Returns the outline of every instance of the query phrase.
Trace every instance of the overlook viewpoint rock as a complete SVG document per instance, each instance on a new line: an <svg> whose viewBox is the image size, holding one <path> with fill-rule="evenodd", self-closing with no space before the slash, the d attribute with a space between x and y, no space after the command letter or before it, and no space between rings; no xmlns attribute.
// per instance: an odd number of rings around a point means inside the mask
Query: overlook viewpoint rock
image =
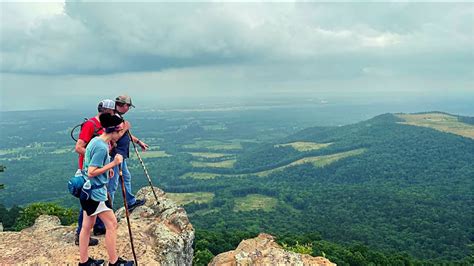
<svg viewBox="0 0 474 266"><path fill-rule="evenodd" d="M240 265L297 265L330 266L337 265L322 257L313 257L309 255L292 252L284 250L283 248L276 243L274 237L268 234L261 233L256 237L252 239L243 240L235 250L219 254L208 264L212 266L223 265L229 266Z"/></svg>
<svg viewBox="0 0 474 266"><path fill-rule="evenodd" d="M160 204L156 206L156 201L150 188L146 187L139 190L135 197L147 199L145 205L137 207L130 215L134 244L139 264L146 265L191 265L193 256L192 244L194 239L194 229L190 222L184 209L166 197L164 192L158 188L155 188ZM75 226L61 226L59 217L43 215L37 218L34 225L19 232L0 232L0 264L5 265L30 264L51 265L77 265L79 258L79 248L74 243ZM120 218L117 236L117 248L119 256L129 259L133 259L129 238L126 220L123 207L115 213ZM90 257L107 259L104 236L99 236L99 245L88 248Z"/></svg>

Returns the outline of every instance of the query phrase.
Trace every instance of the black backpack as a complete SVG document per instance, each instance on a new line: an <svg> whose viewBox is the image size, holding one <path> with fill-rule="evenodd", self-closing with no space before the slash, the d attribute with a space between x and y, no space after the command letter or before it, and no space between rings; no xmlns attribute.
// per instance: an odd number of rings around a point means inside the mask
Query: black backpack
<svg viewBox="0 0 474 266"><path fill-rule="evenodd" d="M84 124L85 123L92 119L84 118L84 121L80 124L77 125L73 127L70 133L71 138L77 143L78 137L76 139L75 134L76 134L75 132L77 128L81 128L80 129L79 133L81 131ZM92 138L99 136L98 131L101 129L95 125L97 124L93 122L92 123L94 127L94 132Z"/></svg>

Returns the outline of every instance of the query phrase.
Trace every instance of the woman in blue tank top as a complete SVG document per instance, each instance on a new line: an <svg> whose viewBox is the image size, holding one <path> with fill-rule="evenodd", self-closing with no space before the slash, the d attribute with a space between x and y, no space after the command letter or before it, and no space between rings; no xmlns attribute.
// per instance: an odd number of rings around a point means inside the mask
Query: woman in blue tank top
<svg viewBox="0 0 474 266"><path fill-rule="evenodd" d="M87 175L88 179L83 189L83 193L88 190L87 197L81 197L80 202L84 213L82 227L79 238L80 260L79 265L101 265L105 261L93 259L88 256L88 252L90 232L96 220L97 216L104 222L106 229L105 241L108 255L109 265L133 265L133 261L128 261L124 260L117 255L116 247L117 221L107 196L107 188L108 178L113 176L112 169L123 161L123 157L117 154L111 163L109 157L109 142L117 140L120 135L122 119L118 116L106 113L100 115L100 121L104 131L101 135L91 140L86 149L84 160L84 170ZM87 190L86 186L92 189Z"/></svg>

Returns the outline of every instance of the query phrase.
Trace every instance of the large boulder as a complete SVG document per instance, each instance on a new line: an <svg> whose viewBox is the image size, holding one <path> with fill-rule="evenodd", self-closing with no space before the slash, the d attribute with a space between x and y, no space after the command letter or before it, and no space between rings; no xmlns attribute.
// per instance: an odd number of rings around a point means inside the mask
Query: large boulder
<svg viewBox="0 0 474 266"><path fill-rule="evenodd" d="M261 233L258 237L251 239L243 240L235 250L219 254L208 264L212 266L223 265L227 266L242 265L313 265L317 266L336 265L323 257L313 257L309 255L296 253L284 250L283 248L276 243L274 237L270 235Z"/></svg>

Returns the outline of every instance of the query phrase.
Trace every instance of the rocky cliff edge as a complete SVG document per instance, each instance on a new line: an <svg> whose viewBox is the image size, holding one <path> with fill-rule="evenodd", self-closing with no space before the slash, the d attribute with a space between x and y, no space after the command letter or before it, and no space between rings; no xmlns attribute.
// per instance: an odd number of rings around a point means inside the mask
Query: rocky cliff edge
<svg viewBox="0 0 474 266"><path fill-rule="evenodd" d="M137 198L146 199L145 205L136 208L130 215L134 244L139 264L146 265L191 265L193 256L192 244L194 239L194 229L189 221L185 210L166 197L164 192L158 188L155 188L160 204L157 205L150 186L142 189L136 194ZM43 215L38 218L33 226L18 232L0 232L0 265L27 264L54 265L64 264L77 265L79 258L79 248L74 243L75 226L60 226L60 219L54 216ZM120 218L117 239L118 255L128 259L134 259L130 246L127 224L124 214L124 207L116 211L116 216ZM100 245L89 248L90 257L107 259L104 236L99 236Z"/></svg>

